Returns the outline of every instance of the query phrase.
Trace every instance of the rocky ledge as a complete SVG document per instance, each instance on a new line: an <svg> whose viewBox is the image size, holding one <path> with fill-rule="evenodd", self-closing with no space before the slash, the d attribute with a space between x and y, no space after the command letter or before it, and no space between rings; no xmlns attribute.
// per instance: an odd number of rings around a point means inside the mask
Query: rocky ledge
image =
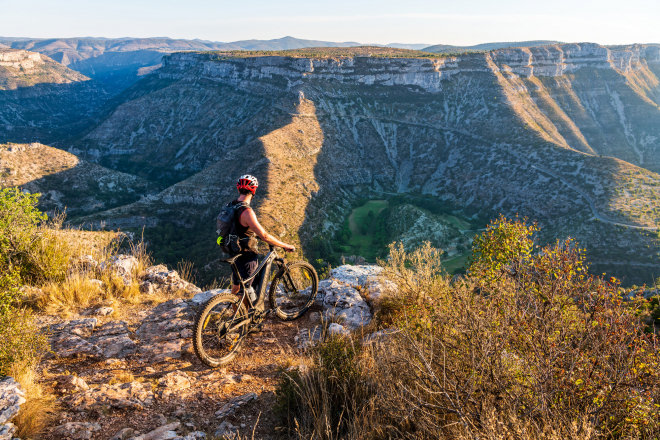
<svg viewBox="0 0 660 440"><path fill-rule="evenodd" d="M91 370L85 369L73 374L66 368L56 379L56 389L66 415L50 433L58 438L85 439L104 438L102 416L109 413L154 411L173 401L179 402L191 399L210 386L221 387L256 382L255 378L247 374L231 374L224 370L190 369L193 359L191 338L194 318L200 307L213 296L229 291L225 289L203 291L181 279L178 274L161 265L147 269L141 279L144 295L161 292L179 292L188 299L177 298L135 313L129 320L113 319L103 314L64 321L49 327L54 357L49 361L69 366L74 358L83 363L97 365ZM295 322L289 341L304 350L327 335L344 334L358 330L370 323L373 317L373 306L391 286L380 277L381 267L344 265L332 270L328 278L320 282L314 310L305 318ZM128 427L114 432L114 440L145 440L170 439L189 440L206 437L197 424L185 423L185 410L181 409L182 416L164 418L158 428L142 432ZM246 391L214 409L215 436L230 436L241 429L239 412L261 398L259 394ZM108 264L128 283L133 263L129 257L118 257ZM278 342L277 338L261 336L260 351L263 341L271 345ZM271 327L277 331L289 323L273 322ZM141 372L139 378L121 373L128 370Z"/></svg>

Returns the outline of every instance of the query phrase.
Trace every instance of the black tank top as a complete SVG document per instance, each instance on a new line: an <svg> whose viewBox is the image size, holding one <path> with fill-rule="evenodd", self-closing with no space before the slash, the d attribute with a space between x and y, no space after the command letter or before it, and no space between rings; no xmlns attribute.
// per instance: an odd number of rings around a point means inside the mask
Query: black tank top
<svg viewBox="0 0 660 440"><path fill-rule="evenodd" d="M248 226L243 226L240 221L241 216L246 209L249 209L249 205L240 207L236 211L235 223L236 232L239 238L241 245L242 249L246 251L256 252L258 250L256 249L257 245L254 231L250 231ZM239 204L243 202L235 200L231 203L235 204Z"/></svg>

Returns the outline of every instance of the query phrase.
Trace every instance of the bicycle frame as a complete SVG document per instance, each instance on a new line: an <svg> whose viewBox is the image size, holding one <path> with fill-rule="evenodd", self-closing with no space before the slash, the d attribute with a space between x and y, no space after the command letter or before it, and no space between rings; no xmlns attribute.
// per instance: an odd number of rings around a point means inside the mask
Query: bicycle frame
<svg viewBox="0 0 660 440"><path fill-rule="evenodd" d="M241 254L231 258L229 262L233 272L236 276L239 282L240 289L239 292L242 291L241 303L247 299L250 309L254 309L255 305L247 294L246 288L246 284L252 281L263 272L260 284L255 290L257 295L257 301L261 301L266 293L265 290L267 286L267 281L270 275L273 262L285 263L283 259L278 257L278 255L274 248L271 246L269 252L259 265L252 276L244 280L241 276L235 261Z"/></svg>

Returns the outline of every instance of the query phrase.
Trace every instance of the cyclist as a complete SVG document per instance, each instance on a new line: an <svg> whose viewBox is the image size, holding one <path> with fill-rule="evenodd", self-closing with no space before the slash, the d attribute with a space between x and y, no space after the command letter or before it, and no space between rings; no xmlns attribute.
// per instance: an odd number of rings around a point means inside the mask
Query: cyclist
<svg viewBox="0 0 660 440"><path fill-rule="evenodd" d="M254 274L258 266L258 260L255 235L271 245L281 247L287 252L291 252L295 250L295 246L281 241L267 232L259 222L255 213L249 205L255 193L258 186L258 181L256 177L249 175L243 175L238 180L236 186L239 193L239 197L231 203L245 205L237 209L235 226L242 248L241 256L236 261L236 265L240 274L243 279L247 279ZM236 275L232 273L232 293L237 294L240 288ZM251 281L246 283L246 287L251 285Z"/></svg>

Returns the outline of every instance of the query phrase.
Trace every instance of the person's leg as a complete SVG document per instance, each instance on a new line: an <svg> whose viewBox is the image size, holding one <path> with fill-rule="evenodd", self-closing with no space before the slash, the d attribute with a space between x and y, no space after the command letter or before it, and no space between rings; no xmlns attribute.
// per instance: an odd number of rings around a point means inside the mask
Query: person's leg
<svg viewBox="0 0 660 440"><path fill-rule="evenodd" d="M245 280L251 277L255 272L258 266L258 258L257 254L248 253L243 255L236 260L236 264L241 278ZM232 284L231 293L237 296L240 290L239 280L233 272L232 275ZM251 308L247 298L243 300L246 308L247 309ZM245 282L245 287L250 287L253 281Z"/></svg>

